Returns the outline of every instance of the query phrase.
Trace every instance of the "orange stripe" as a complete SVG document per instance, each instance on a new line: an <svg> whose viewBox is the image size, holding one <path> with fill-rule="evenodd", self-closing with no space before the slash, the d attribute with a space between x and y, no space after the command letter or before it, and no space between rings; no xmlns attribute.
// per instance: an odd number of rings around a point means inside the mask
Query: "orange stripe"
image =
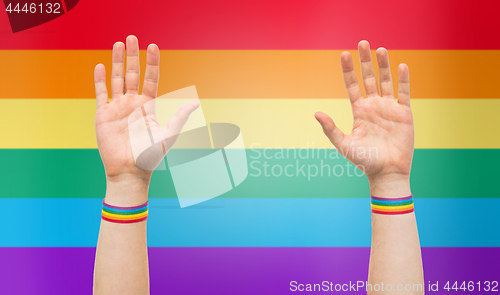
<svg viewBox="0 0 500 295"><path fill-rule="evenodd" d="M339 60L340 50L174 50L162 52L161 80L158 93L162 94L191 85L196 85L200 98L346 98L346 92L343 85ZM106 65L109 86L111 50L4 50L0 56L0 63L4 70L0 72L0 78L4 86L0 98L89 98L94 96L93 75L94 66L100 62ZM390 52L390 58L393 71L393 78L397 78L397 64L404 62L410 66L412 98L498 98L497 90L494 86L499 81L500 50L453 51L447 50L395 50ZM145 54L141 50L142 69L144 70ZM359 69L356 58L356 69Z"/></svg>
<svg viewBox="0 0 500 295"><path fill-rule="evenodd" d="M414 208L413 204L411 205L396 207L385 207L375 206L377 207L372 206L372 210L388 212L404 211L413 209Z"/></svg>
<svg viewBox="0 0 500 295"><path fill-rule="evenodd" d="M147 211L143 213L132 215L123 215L111 214L104 211L102 211L102 216L104 216L108 218L123 220L137 219L140 218L147 216L148 216L148 212Z"/></svg>
<svg viewBox="0 0 500 295"><path fill-rule="evenodd" d="M134 223L146 220L147 218L147 216L143 217L143 218L127 220L122 220L118 219L108 218L104 216L102 216L102 219L110 222L121 223Z"/></svg>

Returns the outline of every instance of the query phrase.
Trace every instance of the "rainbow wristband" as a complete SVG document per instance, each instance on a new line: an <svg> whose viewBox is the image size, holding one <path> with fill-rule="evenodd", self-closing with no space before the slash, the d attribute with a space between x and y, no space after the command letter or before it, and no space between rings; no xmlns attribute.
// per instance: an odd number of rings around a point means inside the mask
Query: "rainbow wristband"
<svg viewBox="0 0 500 295"><path fill-rule="evenodd" d="M383 198L371 196L371 209L372 213L391 215L407 214L408 213L414 212L413 195L407 197L397 198Z"/></svg>
<svg viewBox="0 0 500 295"><path fill-rule="evenodd" d="M148 201L144 204L138 206L130 207L122 207L114 206L106 204L103 199L102 219L110 222L119 223L134 223L142 221L147 219L148 215Z"/></svg>

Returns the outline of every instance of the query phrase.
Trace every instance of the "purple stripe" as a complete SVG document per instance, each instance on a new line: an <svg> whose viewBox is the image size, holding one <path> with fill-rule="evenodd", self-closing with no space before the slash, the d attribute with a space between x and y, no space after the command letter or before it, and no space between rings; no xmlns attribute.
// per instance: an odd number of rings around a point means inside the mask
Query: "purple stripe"
<svg viewBox="0 0 500 295"><path fill-rule="evenodd" d="M302 283L320 283L325 280L337 283L347 283L351 281L366 281L370 248L150 248L151 294L274 294L290 294L290 281ZM44 295L91 294L95 248L0 248L0 288L3 294L31 294ZM489 281L500 280L500 248L424 248L423 252L425 279L426 283L439 281L440 291L431 294L450 294L441 288L448 281ZM348 293L367 294L360 291Z"/></svg>
<svg viewBox="0 0 500 295"><path fill-rule="evenodd" d="M410 196L399 198L383 198L379 197L371 196L371 199L375 200L384 201L396 201L409 200L413 198L413 195L410 195Z"/></svg>
<svg viewBox="0 0 500 295"><path fill-rule="evenodd" d="M127 210L138 209L144 207L148 205L148 202L144 203L144 204L132 207L122 207L110 205L106 203L105 202L103 198L102 204L106 206L114 209Z"/></svg>

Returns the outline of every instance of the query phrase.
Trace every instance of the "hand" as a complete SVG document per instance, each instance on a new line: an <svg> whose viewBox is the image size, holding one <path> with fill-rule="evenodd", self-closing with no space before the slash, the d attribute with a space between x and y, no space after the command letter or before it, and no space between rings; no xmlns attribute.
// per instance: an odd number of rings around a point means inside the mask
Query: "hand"
<svg viewBox="0 0 500 295"><path fill-rule="evenodd" d="M124 70L125 45L121 42L115 43L113 47L113 60L111 84L112 100L108 104L108 96L105 79L105 68L101 63L95 67L95 83L97 107L95 123L97 141L100 155L104 165L108 182L132 182L138 180L148 184L153 170L161 161L175 141L175 135L179 134L190 115L198 106L197 101L182 105L166 126L159 126L155 113L155 105L154 101L156 97L159 78L159 60L160 56L158 46L154 44L150 44L147 49L147 63L142 94L138 95L140 74L139 49L137 37L129 35L126 40L127 48L127 59L126 76ZM143 144L150 145L151 142L141 143L133 142L137 138L141 138L140 133L148 130L136 130L130 127L130 118L141 109L145 114L140 119L146 118L149 129L154 134L161 134L155 138L168 139L158 143L160 151L155 160L155 165L146 169L137 166L134 156L132 144Z"/></svg>
<svg viewBox="0 0 500 295"><path fill-rule="evenodd" d="M414 147L414 130L412 114L410 106L409 85L409 71L407 65L400 64L398 70L398 100L395 100L387 50L383 48L377 49L376 53L378 62L380 79L380 94L378 88L377 81L371 59L370 47L368 41L361 41L358 46L363 82L367 97L364 98L354 70L352 56L347 52L341 53L341 62L345 84L351 104L354 118L353 128L351 134L346 135L339 129L328 115L319 112L314 115L321 125L325 134L342 155L362 170L367 175L373 195L380 195L386 192L386 185L392 185L400 187L399 194L409 194L409 179Z"/></svg>

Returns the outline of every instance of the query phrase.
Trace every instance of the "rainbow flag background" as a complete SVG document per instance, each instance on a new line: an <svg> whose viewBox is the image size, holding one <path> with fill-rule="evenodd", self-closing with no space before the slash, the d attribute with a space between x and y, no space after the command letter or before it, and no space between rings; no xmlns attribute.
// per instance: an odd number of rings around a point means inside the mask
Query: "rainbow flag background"
<svg viewBox="0 0 500 295"><path fill-rule="evenodd" d="M317 110L327 112L346 133L352 126L351 110L342 81L339 54L350 49L358 63L356 45L362 38L370 41L373 50L380 46L388 47L394 78L399 62L409 64L416 139L411 182L422 248L426 283L500 281L500 194L498 188L500 160L500 89L500 35L499 1L483 0L462 4L452 0L386 1L289 0L285 1L246 0L180 1L110 1L82 0L70 12L48 23L17 33L11 33L6 13L0 13L0 99L0 204L4 215L0 231L0 294L90 294L102 201L105 191L105 176L95 140L94 125L95 105L93 71L95 64L104 63L110 76L112 44L131 34L137 35L142 50L150 43L157 43L162 51L159 95L195 84L208 122L230 122L242 128L250 167L248 179L232 191L197 206L180 209L169 171L155 171L151 185L148 237L152 294L290 294L290 280L304 283L365 281L368 273L370 238L370 206L368 182L365 176L309 177L298 171L294 177L257 174L266 162L269 167L295 165L318 165L320 158L276 157L281 148L295 147L305 153L331 146L313 115ZM330 165L346 165L346 159L322 159ZM147 55L141 50L142 69Z"/></svg>

